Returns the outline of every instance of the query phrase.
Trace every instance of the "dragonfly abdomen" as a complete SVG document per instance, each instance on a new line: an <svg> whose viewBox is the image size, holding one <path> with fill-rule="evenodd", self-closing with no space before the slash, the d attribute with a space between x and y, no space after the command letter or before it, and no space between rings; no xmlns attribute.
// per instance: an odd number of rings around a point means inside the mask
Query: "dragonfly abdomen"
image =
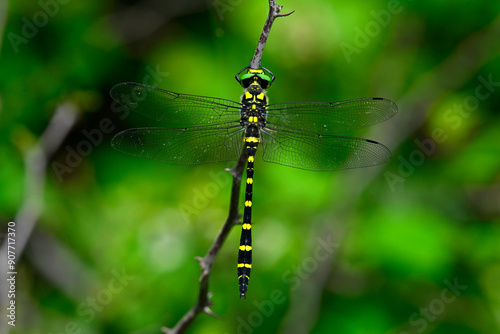
<svg viewBox="0 0 500 334"><path fill-rule="evenodd" d="M259 131L256 125L249 125L245 134L244 141L247 158L246 186L244 207L242 231L240 241L238 257L238 274L240 297L246 298L246 293L249 282L252 260L251 226L251 218L253 187L254 163L257 147L260 140L259 137Z"/></svg>
<svg viewBox="0 0 500 334"><path fill-rule="evenodd" d="M111 88L111 97L120 104L163 124L152 127L123 130L112 139L112 146L122 152L168 163L189 165L239 160L243 145L248 160L244 212L237 267L240 297L246 297L252 264L252 249L251 240L254 161L257 148L261 143L264 161L307 170L323 171L374 166L388 161L391 155L389 149L376 141L339 135L344 132L349 132L387 120L398 112L395 102L380 98L366 98L335 102L301 102L269 104L266 92L275 78L269 70L245 67L235 77L245 90L239 102L205 96L181 94L137 83L121 83Z"/></svg>

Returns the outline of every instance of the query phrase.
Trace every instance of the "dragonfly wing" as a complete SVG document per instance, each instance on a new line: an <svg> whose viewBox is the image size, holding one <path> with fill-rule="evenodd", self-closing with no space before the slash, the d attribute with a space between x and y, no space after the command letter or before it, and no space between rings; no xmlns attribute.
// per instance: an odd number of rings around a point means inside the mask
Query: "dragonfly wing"
<svg viewBox="0 0 500 334"><path fill-rule="evenodd" d="M376 124L384 121L397 114L397 107L395 103L390 100L379 98L363 98L336 102L286 103L272 104L268 106L267 127L277 131L288 130L325 135L330 135L347 132Z"/></svg>
<svg viewBox="0 0 500 334"><path fill-rule="evenodd" d="M157 121L161 121L173 127L195 126L204 125L221 124L227 122L238 122L240 118L240 111L241 105L234 101L217 98L177 93L146 85L135 83L121 83L116 85L111 89L110 93L113 99L122 105Z"/></svg>
<svg viewBox="0 0 500 334"><path fill-rule="evenodd" d="M275 163L291 167L308 170L321 171L356 168L374 166L387 162L391 156L390 150L380 143L366 139L340 136L308 135L293 133L284 131L278 132L273 132L262 130L263 154L263 160L267 162Z"/></svg>
<svg viewBox="0 0 500 334"><path fill-rule="evenodd" d="M130 129L118 133L112 140L112 146L119 151L136 156L173 164L200 164L221 162L238 160L241 152L242 138L243 129L239 126L230 128L226 127L211 127L169 128L157 127Z"/></svg>

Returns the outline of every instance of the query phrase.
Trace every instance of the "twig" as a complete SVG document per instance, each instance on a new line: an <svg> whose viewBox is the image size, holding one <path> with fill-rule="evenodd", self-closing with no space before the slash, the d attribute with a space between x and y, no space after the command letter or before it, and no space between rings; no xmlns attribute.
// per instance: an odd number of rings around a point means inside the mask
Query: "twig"
<svg viewBox="0 0 500 334"><path fill-rule="evenodd" d="M51 157L58 149L75 123L78 115L77 107L69 101L59 105L48 126L42 135L38 143L25 154L25 182L24 199L14 221L16 223L15 248L16 259L19 260L31 234L38 220L43 207L43 195L45 186L46 170ZM0 303L2 310L6 309L7 297L6 284L2 284L6 281L7 270L2 270L0 290ZM7 269L7 254L8 244L4 241L0 249L0 268ZM6 331L0 331L6 334L8 329L2 328ZM2 326L6 325L6 321L2 321Z"/></svg>
<svg viewBox="0 0 500 334"><path fill-rule="evenodd" d="M260 38L254 55L250 63L250 68L255 69L259 69L261 64L261 60L264 48L266 44L272 25L274 21L277 17L283 17L291 15L295 11L285 14L279 14L283 8L281 5L277 5L275 0L269 0L269 13L263 29Z"/></svg>
<svg viewBox="0 0 500 334"><path fill-rule="evenodd" d="M196 303L179 321L173 328L162 328L162 331L167 334L173 334L184 333L185 331L195 319L197 315L203 312L215 317L217 315L209 308L212 304L209 298L209 279L212 266L220 250L230 231L233 226L239 224L239 220L241 216L238 212L238 206L242 174L245 166L246 158L246 153L244 149L237 164L233 169L226 169L233 174L233 180L230 201L229 213L225 223L204 258L196 258L200 263L202 271L200 278L200 285L198 299Z"/></svg>
<svg viewBox="0 0 500 334"><path fill-rule="evenodd" d="M194 320L199 313L203 312L212 316L216 316L210 308L211 302L209 299L209 279L213 263L229 233L231 229L234 225L238 224L241 217L238 211L238 204L241 185L241 179L246 161L246 153L243 149L238 162L234 169L229 169L233 176L233 181L230 202L229 213L225 223L219 233L206 255L202 258L196 258L200 263L202 271L200 278L200 285L198 299L196 303L178 322L173 328L162 327L162 331L166 334L171 334L184 333ZM262 54L273 23L276 17L280 17L287 16L293 13L283 14L279 14L282 8L282 6L276 4L276 0L269 0L269 14L266 21L253 58L250 63L250 68L259 69L260 65Z"/></svg>

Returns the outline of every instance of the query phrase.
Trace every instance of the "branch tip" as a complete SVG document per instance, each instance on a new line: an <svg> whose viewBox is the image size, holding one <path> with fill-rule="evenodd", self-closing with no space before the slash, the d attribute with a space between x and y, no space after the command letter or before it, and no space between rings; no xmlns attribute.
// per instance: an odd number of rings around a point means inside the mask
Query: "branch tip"
<svg viewBox="0 0 500 334"><path fill-rule="evenodd" d="M289 16L295 12L295 10L293 10L293 11L286 14L277 14L276 17L284 17Z"/></svg>
<svg viewBox="0 0 500 334"><path fill-rule="evenodd" d="M214 312L209 308L211 307L206 306L205 308L204 306L203 312L217 319L220 319L220 316L219 316Z"/></svg>
<svg viewBox="0 0 500 334"><path fill-rule="evenodd" d="M277 17L285 17L290 15L295 11L285 14L279 14L283 8L283 6L277 4L275 0L269 0L269 13L260 37L258 43L256 50L252 59L249 67L252 69L256 69L260 68L262 55L263 55L263 51L267 41L272 25L274 21Z"/></svg>
<svg viewBox="0 0 500 334"><path fill-rule="evenodd" d="M167 327L162 327L161 330L164 334L170 334L172 333L172 329L171 329Z"/></svg>

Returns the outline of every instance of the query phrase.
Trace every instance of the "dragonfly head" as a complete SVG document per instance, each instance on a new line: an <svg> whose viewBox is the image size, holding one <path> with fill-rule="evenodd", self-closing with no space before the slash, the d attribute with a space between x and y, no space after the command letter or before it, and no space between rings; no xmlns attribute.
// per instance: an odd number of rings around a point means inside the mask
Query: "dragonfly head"
<svg viewBox="0 0 500 334"><path fill-rule="evenodd" d="M268 70L264 68L260 69L252 69L248 67L245 67L235 76L237 80L244 89L248 88L253 85L254 86L258 85L262 89L266 89L270 87L275 78L274 74ZM240 76L240 75L246 68L247 72Z"/></svg>

